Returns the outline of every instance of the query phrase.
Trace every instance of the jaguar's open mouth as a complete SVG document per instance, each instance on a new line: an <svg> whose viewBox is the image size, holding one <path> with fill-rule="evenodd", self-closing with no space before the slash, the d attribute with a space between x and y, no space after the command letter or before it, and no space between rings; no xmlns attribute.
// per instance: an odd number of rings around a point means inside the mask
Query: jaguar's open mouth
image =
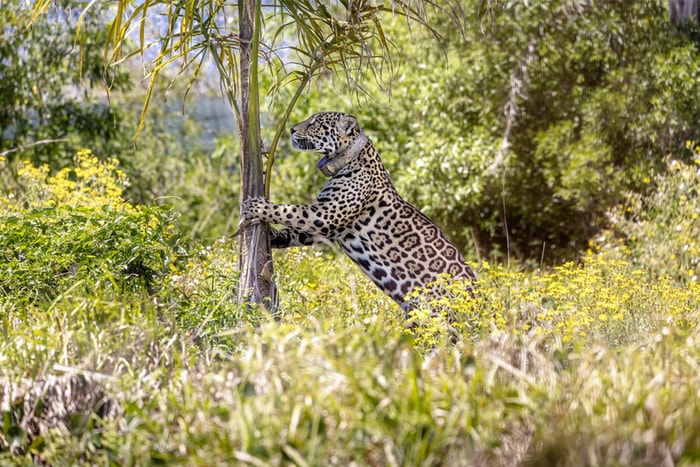
<svg viewBox="0 0 700 467"><path fill-rule="evenodd" d="M312 151L316 149L308 139L301 138L297 138L293 137L292 140L292 144L295 149L306 151Z"/></svg>

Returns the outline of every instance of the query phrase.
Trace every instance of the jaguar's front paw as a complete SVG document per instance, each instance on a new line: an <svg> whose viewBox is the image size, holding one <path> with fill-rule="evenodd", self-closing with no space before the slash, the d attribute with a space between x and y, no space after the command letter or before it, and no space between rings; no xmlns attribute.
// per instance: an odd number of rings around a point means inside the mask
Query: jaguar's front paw
<svg viewBox="0 0 700 467"><path fill-rule="evenodd" d="M256 197L247 199L243 203L241 213L243 217L247 220L251 220L258 219L262 218L269 201L263 197Z"/></svg>

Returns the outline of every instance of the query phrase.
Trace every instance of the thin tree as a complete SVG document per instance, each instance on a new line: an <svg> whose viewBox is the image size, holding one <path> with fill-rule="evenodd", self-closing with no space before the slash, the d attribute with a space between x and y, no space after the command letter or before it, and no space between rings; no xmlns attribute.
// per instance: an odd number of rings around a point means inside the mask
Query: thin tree
<svg viewBox="0 0 700 467"><path fill-rule="evenodd" d="M217 0L116 0L109 30L110 41L104 59L112 67L133 56L145 57L147 51L155 48L158 54L151 60L147 77L149 81L137 134L141 131L154 87L165 76L164 69L174 66L189 79L188 92L204 67L213 62L237 125L241 152L241 202L252 196L269 195L271 174L278 143L292 109L311 81L321 73L341 74L352 91L362 92L362 81L367 78L379 81L393 73L391 41L383 34L382 21L389 15L398 15L437 34L429 23L429 12L441 13L461 25L462 15L458 0L392 0L373 2L365 0L267 0L242 0L238 3L228 3ZM240 233L239 262L241 278L238 296L240 302L261 304L274 312L275 288L271 278L273 270L268 225L243 225ZM260 126L260 59L268 72L277 80L271 91L281 86L297 86L282 116L277 116L276 132L263 159ZM38 0L34 9L35 18L51 6L52 0ZM92 0L81 13L84 18L98 0Z"/></svg>

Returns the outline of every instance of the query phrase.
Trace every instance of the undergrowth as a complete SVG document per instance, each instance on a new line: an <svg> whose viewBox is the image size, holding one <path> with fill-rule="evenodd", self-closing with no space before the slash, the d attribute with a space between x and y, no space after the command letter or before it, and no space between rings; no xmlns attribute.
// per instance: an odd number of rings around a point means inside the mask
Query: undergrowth
<svg viewBox="0 0 700 467"><path fill-rule="evenodd" d="M698 314L700 291L695 280L653 266L640 248L618 256L592 252L583 260L546 271L520 271L489 264L474 265L480 282L474 299L460 283L446 283L447 297L415 311L424 324L414 334L405 328L399 307L382 295L339 251L308 249L275 252L281 321L241 309L235 302L237 279L235 246L229 238L205 245L182 239L175 211L165 206L134 206L123 200L120 190L125 182L116 166L81 153L74 170L52 176L40 168L24 167L21 190L0 193L0 333L0 464L52 464L140 465L162 463L196 465L693 465L700 462ZM434 309L457 316L458 343L450 345L442 324L428 318ZM696 232L691 210L677 209L678 217L690 216L688 232ZM656 182L662 190L667 180L660 176Z"/></svg>

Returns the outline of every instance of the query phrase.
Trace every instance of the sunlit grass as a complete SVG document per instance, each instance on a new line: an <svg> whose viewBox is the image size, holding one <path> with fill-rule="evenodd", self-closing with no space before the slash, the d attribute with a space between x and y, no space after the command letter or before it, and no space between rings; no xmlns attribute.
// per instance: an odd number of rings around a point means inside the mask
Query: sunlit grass
<svg viewBox="0 0 700 467"><path fill-rule="evenodd" d="M177 218L152 207L117 208L118 204L93 196L94 204L56 204L58 178L34 177L24 193L4 193L0 225L5 267L0 286L0 464L24 464L39 460L48 464L327 465L632 465L693 464L700 462L698 388L700 290L694 281L684 281L621 259L594 256L547 271L517 271L490 264L475 265L480 282L474 299L462 284L447 284L448 296L415 311L423 326L414 334L405 329L401 310L339 253L325 248L275 252L280 321L239 307L235 302L237 281L235 245L227 238L208 245L184 243L177 234ZM457 344L449 344L443 323L428 318L435 308L456 315ZM107 171L71 194L78 199L81 190L98 190L118 179ZM140 257L145 269L124 268ZM27 204L26 192L45 205Z"/></svg>

